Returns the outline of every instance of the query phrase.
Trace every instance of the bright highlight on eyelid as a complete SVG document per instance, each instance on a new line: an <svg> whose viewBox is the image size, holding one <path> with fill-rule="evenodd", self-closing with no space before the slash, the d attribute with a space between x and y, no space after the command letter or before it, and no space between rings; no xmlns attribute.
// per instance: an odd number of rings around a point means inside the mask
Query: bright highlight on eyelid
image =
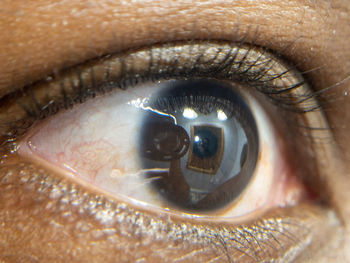
<svg viewBox="0 0 350 263"><path fill-rule="evenodd" d="M114 194L117 198L133 204L161 209L173 206L163 199L150 185L160 179L159 175L147 179L147 169L140 170L137 149L137 138L143 124L140 110L151 112L165 116L164 112L158 112L153 108L145 106L150 94L154 94L164 89L167 84L166 81L157 84L153 83L141 84L130 91L116 92L108 96L101 96L77 106L71 110L63 111L40 124L27 138L20 146L20 154L35 158L42 162L47 162L50 166L63 168L69 176L77 177L88 182L95 187ZM261 139L259 159L254 176L249 184L240 196L238 201L227 206L220 214L221 218L236 218L260 210L264 210L274 207L294 204L300 197L303 191L299 184L288 179L289 171L276 143L273 129L263 111L251 97L250 104L254 112ZM219 110L214 113L219 122L227 121L228 117L224 112ZM154 174L168 172L168 169L160 168L153 170ZM189 216L191 215L174 208L172 212ZM194 137L195 142L201 141L200 135ZM213 216L209 212L202 216ZM173 115L170 119L176 119Z"/></svg>

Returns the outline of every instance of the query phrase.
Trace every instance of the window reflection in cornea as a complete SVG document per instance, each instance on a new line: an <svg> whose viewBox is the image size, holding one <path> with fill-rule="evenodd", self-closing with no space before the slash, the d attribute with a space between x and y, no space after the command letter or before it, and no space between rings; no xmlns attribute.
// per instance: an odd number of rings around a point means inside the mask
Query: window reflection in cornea
<svg viewBox="0 0 350 263"><path fill-rule="evenodd" d="M241 45L237 48L227 43L203 43L174 43L174 45L157 46L147 49L89 62L87 66L83 65L63 73L57 78L49 78L43 82L31 87L11 101L11 95L7 100L1 115L4 125L9 112L18 114L18 119L12 122L10 126L3 125L4 133L15 134L13 127L19 124L29 124L37 119L56 111L61 107L69 107L73 104L120 86L124 88L131 83L134 76L139 76L139 81L148 78L141 72L158 73L158 78L180 77L185 72L193 72L186 78L211 74L216 77L230 76L234 80L243 82L259 88L261 95L265 93L269 98L264 105L270 105L270 113L284 105L285 116L291 116L295 126L298 114L307 112L313 116L309 121L315 121L314 113L318 116L317 125L325 125L316 104L309 103L313 98L300 76L281 62L254 48ZM158 215L140 208L135 208L122 202L111 201L99 194L100 190L82 183L78 186L73 186L70 179L65 178L57 179L52 175L48 175L45 169L36 172L32 172L36 164L22 164L20 171L20 178L14 178L10 172L2 180L11 186L22 180L21 187L35 189L49 211L53 211L54 207L64 211L67 223L62 223L60 214L56 219L62 224L76 223L77 217L98 221L90 224L101 224L111 229L94 232L83 222L78 226L90 230L82 240L108 239L123 236L118 242L134 242L130 236L134 236L141 240L139 245L144 249L154 237L161 245L178 244L179 240L185 242L174 249L189 253L193 253L207 260L217 257L226 257L255 260L270 259L283 255L292 248L295 253L306 245L315 233L311 230L315 226L304 217L305 221L295 216L296 212L307 204L288 209L274 211L257 220L243 219L242 225L234 226L230 222L213 224L210 220L194 218L182 218L175 215ZM331 213L323 213L321 207L312 206L307 210L333 225ZM160 256L144 250L132 258L156 258ZM163 249L164 257L177 259L173 252ZM9 186L4 195L10 196L16 189ZM34 202L33 196L21 195L30 203ZM12 170L10 157L4 169ZM86 187L98 195L87 194ZM214 245L208 238L216 236ZM47 95L46 86L50 86L51 93ZM306 116L300 123L309 122ZM95 83L108 83L104 87ZM175 62L167 59L176 56ZM228 65L222 66L225 61L231 61ZM118 251L119 255L130 256L122 252ZM177 69L183 64L187 68ZM300 141L304 140L305 136L300 136ZM222 249L231 251L223 253ZM202 61L203 54L206 60ZM282 101L288 102L282 105ZM39 209L34 213L40 213ZM283 95L287 92L288 96Z"/></svg>

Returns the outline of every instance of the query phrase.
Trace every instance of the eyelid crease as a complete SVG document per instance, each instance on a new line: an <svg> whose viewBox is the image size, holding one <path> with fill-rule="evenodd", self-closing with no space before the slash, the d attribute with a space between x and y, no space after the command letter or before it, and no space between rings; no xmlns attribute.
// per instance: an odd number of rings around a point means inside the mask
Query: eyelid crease
<svg viewBox="0 0 350 263"><path fill-rule="evenodd" d="M304 85L304 81L293 68L286 65L266 49L243 44L243 40L235 44L222 41L210 41L172 42L165 45L157 45L114 55L105 56L55 74L36 84L26 87L21 91L7 96L1 100L0 115L0 134L3 139L16 137L36 120L41 119L56 112L61 108L70 108L76 103L80 103L91 97L109 92L115 88L125 89L128 85L132 86L141 81L173 78L206 77L221 78L253 86L270 97L276 104L289 110L303 112L311 111L318 108L309 89ZM295 98L304 98L308 98L299 102ZM289 93L283 97L281 93Z"/></svg>

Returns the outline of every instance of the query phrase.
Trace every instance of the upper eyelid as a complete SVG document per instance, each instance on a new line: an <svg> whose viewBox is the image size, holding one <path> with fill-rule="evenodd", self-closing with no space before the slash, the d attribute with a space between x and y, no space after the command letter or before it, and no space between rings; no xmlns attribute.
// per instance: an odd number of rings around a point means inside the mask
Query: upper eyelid
<svg viewBox="0 0 350 263"><path fill-rule="evenodd" d="M289 42L301 36L304 43L293 50L293 56L289 57L294 59L301 49L307 50L309 45L306 40L308 34L302 34L303 30L296 29L302 25L288 23L284 25L283 32L274 26L280 16L266 15L265 11L261 10L254 13L249 8L245 14L240 13L246 8L241 5L238 12L232 3L229 8L224 2L213 6L207 3L201 3L201 12L194 12L198 6L192 3L191 12L185 13L187 19L185 24L178 23L167 25L167 23L154 23L159 17L154 14L142 26L142 32L137 27L141 25L130 25L131 32L124 27L126 22L117 15L112 19L107 19L108 15L101 20L101 14L91 13L92 9L85 10L91 19L95 18L94 23L89 25L92 29L85 33L81 28L87 18L83 14L79 18L79 23L72 13L63 13L62 9L58 4L54 15L47 14L47 24L32 24L35 34L39 39L30 38L31 34L20 30L23 23L32 23L33 18L40 19L40 14L29 14L26 19L20 18L18 24L14 23L7 29L13 32L18 31L24 34L29 41L24 43L13 37L13 43L21 42L26 48L28 55L15 45L9 45L7 54L13 57L11 63L4 63L6 68L0 68L0 96L19 88L28 83L50 74L56 69L73 65L101 54L112 53L126 48L149 44L153 42L163 42L173 39L208 38L234 41L235 26L240 25L237 39L241 38L246 32L250 25L256 25L257 18L262 21L259 29L260 35L257 44L268 47L274 50L278 50ZM308 12L314 13L313 7L306 10L295 8L301 5L291 2L278 6L283 11L284 5L292 19L299 16L298 12L305 12L306 19ZM57 24L55 28L49 28L56 15L65 14L59 21L66 21L67 25ZM320 27L320 20L312 23L305 19L304 25ZM182 13L175 13L168 21L180 19ZM173 5L172 10L179 10L180 0ZM209 24L220 26L220 30L214 30ZM207 15L213 15L215 19L207 21ZM215 15L216 7L220 12L221 18ZM23 54L19 61L15 54ZM73 28L79 24L79 33ZM164 0L161 5L166 8L167 4ZM109 14L107 8L100 12ZM40 38L45 32L45 42ZM3 35L11 35L6 29ZM95 27L96 34L90 35ZM17 61L17 68L11 65ZM250 42L253 34L246 39ZM148 8L152 8L152 3L158 3L154 0ZM278 7L271 4L273 10ZM142 7L137 12L142 13ZM111 25L103 27L104 23ZM202 19L206 15L205 23ZM74 1L72 7L78 1ZM66 35L72 37L67 39ZM291 30L284 30L290 27ZM287 9L288 5L292 9ZM31 46L36 43L36 47ZM305 54L305 50L300 52Z"/></svg>
<svg viewBox="0 0 350 263"><path fill-rule="evenodd" d="M91 60L94 60L98 58L125 52L129 50L136 50L143 47L155 44L170 43L175 40L165 38L156 41L152 39L152 32L150 32L150 40L139 43L131 43L113 47L111 46L115 44L109 44L105 50L88 57L87 59L78 59L70 57L68 59L64 58L60 58L63 62L62 66L58 67L49 68L47 73L42 72L34 81L31 81L29 75L25 77L26 79L22 86L15 85L15 80L10 82L16 90L13 91L8 91L3 94L1 92L1 70L0 73L0 98L5 96L21 88L34 84L39 81L43 80L50 75L55 75L59 72L87 63ZM237 21L232 30L233 34L229 41L228 39L215 36L197 36L198 32L196 28L191 28L193 36L190 38L184 37L179 39L173 36L176 40L174 41L186 41L190 42L199 40L210 41L226 41L234 43L238 42L242 44L248 43L254 46L259 44L254 42L260 37L259 26L254 27L254 28L249 25L242 26ZM279 51L273 50L278 54L284 55L282 54L291 47L291 43L295 43L295 40L284 45ZM111 43L118 41L118 39L110 39ZM264 46L264 48L269 48L269 46ZM93 44L90 48L94 49ZM270 44L274 42L271 40ZM6 82L5 78L4 82ZM29 69L29 62L28 67Z"/></svg>

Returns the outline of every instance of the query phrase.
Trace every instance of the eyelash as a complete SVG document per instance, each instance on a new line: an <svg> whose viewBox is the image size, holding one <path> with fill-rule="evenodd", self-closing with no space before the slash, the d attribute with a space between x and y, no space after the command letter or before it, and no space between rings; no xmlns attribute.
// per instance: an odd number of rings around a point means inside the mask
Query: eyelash
<svg viewBox="0 0 350 263"><path fill-rule="evenodd" d="M77 103L81 103L91 97L109 92L117 87L122 90L141 82L173 78L197 78L204 77L225 79L252 87L264 94L277 106L289 112L304 113L316 110L319 106L310 90L306 85L300 74L292 67L286 64L266 49L245 44L243 42L233 43L218 41L194 41L174 42L156 45L142 49L134 50L115 55L108 55L59 72L38 83L26 87L17 93L8 95L1 100L0 116L4 116L3 121L0 125L0 133L3 138L14 140L25 132L36 120L45 118L57 112L63 108L68 109ZM22 110L21 116L15 121L5 118L8 113L7 105L15 105ZM50 95L46 94L47 85L52 85L56 88L50 87ZM211 59L203 61L210 54ZM134 65L137 58L138 65ZM100 75L95 73L100 70ZM293 83L286 85L288 81ZM305 124L297 124L305 127Z"/></svg>

